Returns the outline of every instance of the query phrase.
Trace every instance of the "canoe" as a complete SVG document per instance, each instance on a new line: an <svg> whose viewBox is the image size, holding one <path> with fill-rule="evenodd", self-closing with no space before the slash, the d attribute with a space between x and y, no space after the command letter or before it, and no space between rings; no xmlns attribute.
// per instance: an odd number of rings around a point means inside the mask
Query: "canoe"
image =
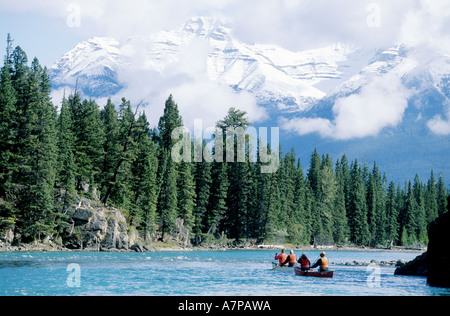
<svg viewBox="0 0 450 316"><path fill-rule="evenodd" d="M284 266L280 266L278 263L273 262L272 265L272 270L274 270L284 272L289 272L294 273L294 269L295 267Z"/></svg>
<svg viewBox="0 0 450 316"><path fill-rule="evenodd" d="M295 270L295 274L301 276L313 277L326 278L333 278L334 276L334 271L321 272L317 271L302 271L300 268L296 267Z"/></svg>

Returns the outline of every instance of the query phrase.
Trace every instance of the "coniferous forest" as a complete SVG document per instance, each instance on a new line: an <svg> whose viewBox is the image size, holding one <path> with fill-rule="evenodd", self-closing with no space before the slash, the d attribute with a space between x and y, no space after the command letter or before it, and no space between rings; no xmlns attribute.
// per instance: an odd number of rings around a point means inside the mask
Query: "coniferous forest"
<svg viewBox="0 0 450 316"><path fill-rule="evenodd" d="M430 171L430 177L424 182L418 176L404 183L392 183L377 165L355 160L351 161L344 155L337 160L316 151L301 161L294 150L286 152L279 150L280 166L275 174L260 173L262 163L259 158L254 162L184 162L176 163L171 159L172 131L184 124L172 95L166 101L164 113L156 127L151 127L142 108L125 99L119 104L97 104L95 100L83 100L77 91L71 91L61 100L50 100L51 84L47 69L41 66L35 57L30 63L25 52L18 46L13 48L11 39L8 35L6 54L0 77L0 225L12 225L26 243L57 235L69 225L67 217L61 210L79 194L121 210L130 227L135 227L146 240L165 240L172 234L177 219L182 219L185 227L190 231L191 243L196 245L225 239L236 244L250 241L257 243L289 243L297 245L318 245L351 244L365 246L377 246L427 244L427 226L446 210L447 194L443 177ZM245 113L232 108L226 117L217 123L218 128L251 126Z"/></svg>

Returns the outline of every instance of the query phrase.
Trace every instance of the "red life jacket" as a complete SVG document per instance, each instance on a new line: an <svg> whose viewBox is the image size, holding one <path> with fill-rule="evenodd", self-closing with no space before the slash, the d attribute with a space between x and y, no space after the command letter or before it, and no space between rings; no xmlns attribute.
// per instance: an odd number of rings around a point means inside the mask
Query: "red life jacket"
<svg viewBox="0 0 450 316"><path fill-rule="evenodd" d="M301 261L301 268L306 269L306 268L310 268L310 260L309 262L308 258L303 258L302 256Z"/></svg>

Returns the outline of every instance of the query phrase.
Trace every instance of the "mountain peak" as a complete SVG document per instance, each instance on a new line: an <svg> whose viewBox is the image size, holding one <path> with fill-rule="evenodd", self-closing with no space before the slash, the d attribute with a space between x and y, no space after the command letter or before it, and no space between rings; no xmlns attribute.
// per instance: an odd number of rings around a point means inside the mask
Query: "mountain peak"
<svg viewBox="0 0 450 316"><path fill-rule="evenodd" d="M194 17L185 23L182 30L187 33L191 33L199 37L209 37L221 39L230 34L231 31L230 26L230 21L222 18L196 17Z"/></svg>

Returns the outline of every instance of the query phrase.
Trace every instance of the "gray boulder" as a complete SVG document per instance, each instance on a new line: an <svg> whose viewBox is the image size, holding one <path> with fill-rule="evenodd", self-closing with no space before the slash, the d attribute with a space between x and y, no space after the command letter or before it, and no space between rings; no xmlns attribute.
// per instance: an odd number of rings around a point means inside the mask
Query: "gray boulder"
<svg viewBox="0 0 450 316"><path fill-rule="evenodd" d="M91 201L83 198L78 202L67 209L67 214L72 225L66 229L65 235L62 238L64 246L70 249L74 249L98 251L103 250L109 251L114 249L123 250L129 250L129 245L128 226L124 217L119 210L110 207L106 207L95 201Z"/></svg>

